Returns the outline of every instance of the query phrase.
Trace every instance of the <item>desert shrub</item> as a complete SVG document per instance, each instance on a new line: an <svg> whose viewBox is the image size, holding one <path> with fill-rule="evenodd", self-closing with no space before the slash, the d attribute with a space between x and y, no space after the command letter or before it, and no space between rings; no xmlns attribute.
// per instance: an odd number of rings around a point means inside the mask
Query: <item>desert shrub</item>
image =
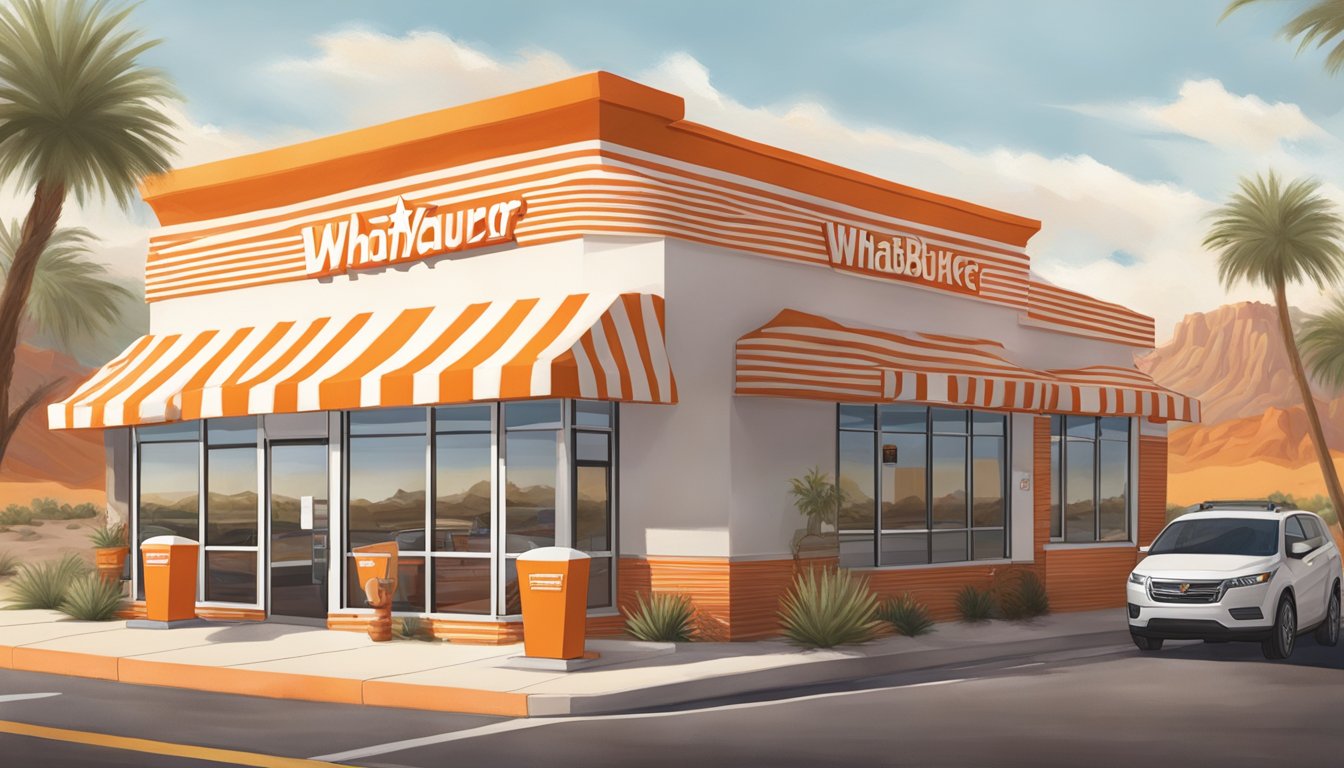
<svg viewBox="0 0 1344 768"><path fill-rule="evenodd" d="M30 508L21 506L16 504L8 504L0 514L0 524L11 526L18 525L27 525L31 523L33 519L33 513Z"/></svg>
<svg viewBox="0 0 1344 768"><path fill-rule="evenodd" d="M77 530L83 527L83 525L79 523L70 523L66 525L66 530Z"/></svg>
<svg viewBox="0 0 1344 768"><path fill-rule="evenodd" d="M813 570L809 569L797 575L790 590L781 601L780 619L785 636L794 642L805 647L828 648L845 644L863 643L871 639L878 627L876 599L869 589L866 579L838 569Z"/></svg>
<svg viewBox="0 0 1344 768"><path fill-rule="evenodd" d="M113 525L93 529L90 534L90 540L95 548L125 547L127 544L126 525L118 523ZM71 527L80 527L76 524Z"/></svg>
<svg viewBox="0 0 1344 768"><path fill-rule="evenodd" d="M636 604L630 611L626 621L626 631L638 640L653 642L686 642L692 640L695 633L695 610L689 597L682 594L657 593L649 595L647 602L643 594L636 594Z"/></svg>
<svg viewBox="0 0 1344 768"><path fill-rule="evenodd" d="M17 556L7 551L0 552L0 576L7 576L12 575L16 572L19 562Z"/></svg>
<svg viewBox="0 0 1344 768"><path fill-rule="evenodd" d="M964 585L958 593L955 600L957 609L962 621L969 622L981 622L991 619L996 611L994 596L990 590L977 588L971 585Z"/></svg>
<svg viewBox="0 0 1344 768"><path fill-rule="evenodd" d="M36 540L40 538L40 536L33 528L24 528L18 531L18 535L19 541L27 542Z"/></svg>
<svg viewBox="0 0 1344 768"><path fill-rule="evenodd" d="M123 600L120 584L107 581L94 574L86 574L75 578L71 581L59 606L60 611L76 619L87 621L106 621L113 618L122 606Z"/></svg>
<svg viewBox="0 0 1344 768"><path fill-rule="evenodd" d="M1044 584L1034 571L1021 570L1014 573L1000 591L998 597L1000 609L1003 617L1010 620L1024 620L1047 614L1050 610L1048 595Z"/></svg>
<svg viewBox="0 0 1344 768"><path fill-rule="evenodd" d="M89 566L76 555L67 555L60 560L19 566L17 574L10 585L12 607L21 609L58 609L64 601L72 584L89 573Z"/></svg>
<svg viewBox="0 0 1344 768"><path fill-rule="evenodd" d="M416 617L406 617L393 620L392 628L394 637L401 639L425 641L435 641L431 624L423 619Z"/></svg>
<svg viewBox="0 0 1344 768"><path fill-rule="evenodd" d="M912 637L933 631L933 621L926 606L918 601L907 592L896 598L886 600L879 606L877 615L882 620L891 624L899 634Z"/></svg>

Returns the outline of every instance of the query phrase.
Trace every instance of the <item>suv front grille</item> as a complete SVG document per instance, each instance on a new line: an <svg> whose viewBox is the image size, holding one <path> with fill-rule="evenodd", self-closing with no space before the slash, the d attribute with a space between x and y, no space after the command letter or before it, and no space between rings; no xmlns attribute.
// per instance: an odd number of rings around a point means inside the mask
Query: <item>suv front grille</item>
<svg viewBox="0 0 1344 768"><path fill-rule="evenodd" d="M1151 580L1149 587L1150 595L1154 601L1172 603L1215 603L1221 598L1223 581L1179 581Z"/></svg>

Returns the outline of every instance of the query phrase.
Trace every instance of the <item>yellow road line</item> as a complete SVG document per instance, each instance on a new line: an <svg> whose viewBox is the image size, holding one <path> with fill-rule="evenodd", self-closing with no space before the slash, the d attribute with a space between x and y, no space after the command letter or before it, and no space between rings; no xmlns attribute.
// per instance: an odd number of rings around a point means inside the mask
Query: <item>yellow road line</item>
<svg viewBox="0 0 1344 768"><path fill-rule="evenodd" d="M263 768L312 768L322 766L335 766L338 764L299 758L294 758L240 751L197 746L35 725L9 721L0 721L0 733L10 734L121 750Z"/></svg>

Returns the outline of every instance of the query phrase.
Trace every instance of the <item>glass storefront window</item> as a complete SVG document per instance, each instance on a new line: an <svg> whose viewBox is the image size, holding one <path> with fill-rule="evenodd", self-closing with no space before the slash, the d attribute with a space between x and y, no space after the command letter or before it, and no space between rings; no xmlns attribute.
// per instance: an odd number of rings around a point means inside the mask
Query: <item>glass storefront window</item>
<svg viewBox="0 0 1344 768"><path fill-rule="evenodd" d="M845 494L839 516L841 564L848 566L898 566L1007 557L1007 417L1000 413L906 405L863 406L841 403L837 408L838 444L837 479Z"/></svg>
<svg viewBox="0 0 1344 768"><path fill-rule="evenodd" d="M210 448L207 454L207 491L205 515L205 546L255 547L257 543L258 505L258 479L257 450L254 444L238 447Z"/></svg>
<svg viewBox="0 0 1344 768"><path fill-rule="evenodd" d="M505 550L510 553L519 553L539 547L552 546L556 543L556 493L558 461L557 432L547 430L506 432L505 449L505 464L506 470L504 496L506 526L505 531Z"/></svg>
<svg viewBox="0 0 1344 768"><path fill-rule="evenodd" d="M1051 458L1052 538L1069 542L1130 541L1130 418L1057 416L1051 419Z"/></svg>

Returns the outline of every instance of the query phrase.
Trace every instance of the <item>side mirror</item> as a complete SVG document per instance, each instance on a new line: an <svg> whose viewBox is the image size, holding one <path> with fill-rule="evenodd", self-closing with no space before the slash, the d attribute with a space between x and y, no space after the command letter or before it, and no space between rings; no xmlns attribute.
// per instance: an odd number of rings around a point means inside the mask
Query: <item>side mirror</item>
<svg viewBox="0 0 1344 768"><path fill-rule="evenodd" d="M1314 548L1310 541L1298 541L1291 544L1289 548L1289 556L1293 558L1300 558L1304 557L1311 552Z"/></svg>
<svg viewBox="0 0 1344 768"><path fill-rule="evenodd" d="M1138 549L1138 557L1142 558L1147 556L1150 550L1150 546L1140 546Z"/></svg>

